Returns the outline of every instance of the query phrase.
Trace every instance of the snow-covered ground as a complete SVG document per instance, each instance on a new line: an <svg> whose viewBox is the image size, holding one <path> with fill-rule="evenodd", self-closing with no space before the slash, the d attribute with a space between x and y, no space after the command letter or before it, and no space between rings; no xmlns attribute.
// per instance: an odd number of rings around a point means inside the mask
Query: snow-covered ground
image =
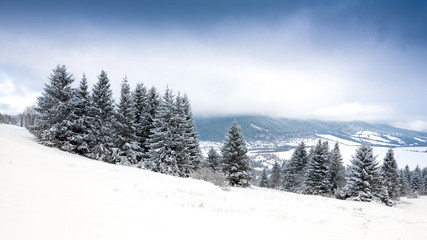
<svg viewBox="0 0 427 240"><path fill-rule="evenodd" d="M249 189L230 188L227 192L207 182L178 178L134 168L107 164L67 153L59 150L38 145L33 138L25 129L0 124L0 239L192 239L269 239L273 237L281 239L407 239L416 240L426 239L427 233L427 198L411 199L404 199L401 204L391 208L380 204L343 201L314 196L306 196L253 187Z"/></svg>

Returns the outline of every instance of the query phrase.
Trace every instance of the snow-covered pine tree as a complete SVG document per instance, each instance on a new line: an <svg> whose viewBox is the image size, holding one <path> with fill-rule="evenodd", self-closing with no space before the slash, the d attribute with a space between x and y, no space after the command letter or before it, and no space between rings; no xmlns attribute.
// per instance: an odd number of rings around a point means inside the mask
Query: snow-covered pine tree
<svg viewBox="0 0 427 240"><path fill-rule="evenodd" d="M300 191L304 180L305 169L307 165L308 161L308 157L304 141L301 141L300 143L294 151L291 158L284 171L283 181L282 184L282 188L285 190L296 192Z"/></svg>
<svg viewBox="0 0 427 240"><path fill-rule="evenodd" d="M182 99L183 108L182 112L185 124L184 127L186 128L184 129L186 140L186 144L187 150L189 154L189 158L191 165L192 171L196 170L200 165L202 158L202 156L195 127L194 122L191 106L190 101L185 93Z"/></svg>
<svg viewBox="0 0 427 240"><path fill-rule="evenodd" d="M424 190L423 194L426 194L427 192L427 167L424 167L422 171L423 185Z"/></svg>
<svg viewBox="0 0 427 240"><path fill-rule="evenodd" d="M249 163L249 159L247 155L247 150L246 143L244 139L242 134L242 130L235 120L234 120L230 128L224 144L221 150L223 171L225 174L228 181L231 186L236 186L247 187L250 185L251 175L251 169Z"/></svg>
<svg viewBox="0 0 427 240"><path fill-rule="evenodd" d="M371 201L375 194L378 193L379 171L378 163L376 161L376 157L374 157L372 147L368 143L364 142L360 146L356 151L356 154L352 158L348 171L347 188L348 194L356 200L361 201Z"/></svg>
<svg viewBox="0 0 427 240"><path fill-rule="evenodd" d="M177 121L176 106L172 92L167 88L156 113L153 124L154 128L151 129L151 134L148 142L150 147L149 153L149 157L145 162L145 167L153 171L176 176L180 176L181 174L178 167L176 147L178 139L176 137L177 125L179 122Z"/></svg>
<svg viewBox="0 0 427 240"><path fill-rule="evenodd" d="M399 173L399 182L401 187L400 192L400 196L404 196L413 197L414 195L411 185L410 180L409 182L410 176L410 172L408 164L407 166L406 164L405 168L400 170Z"/></svg>
<svg viewBox="0 0 427 240"><path fill-rule="evenodd" d="M413 190L417 193L419 194L423 192L423 185L422 172L418 164L413 172L412 170L411 177L411 185Z"/></svg>
<svg viewBox="0 0 427 240"><path fill-rule="evenodd" d="M265 169L263 169L260 180L259 184L259 188L260 187L266 188L270 186L268 186L267 174Z"/></svg>
<svg viewBox="0 0 427 240"><path fill-rule="evenodd" d="M388 195L390 199L396 200L399 198L400 194L400 187L397 162L394 157L394 153L392 148L390 148L387 152L382 164L381 169L381 179L382 185L386 188Z"/></svg>
<svg viewBox="0 0 427 240"><path fill-rule="evenodd" d="M115 141L114 145L115 149L115 155L114 153L115 162L122 165L135 165L137 164L141 154L140 146L136 140L134 121L133 103L131 98L130 87L127 78L125 77L122 82L121 89L120 101L118 105L117 104L116 120L114 124L115 130Z"/></svg>
<svg viewBox="0 0 427 240"><path fill-rule="evenodd" d="M74 80L72 74L68 73L65 65L58 65L53 71L53 72L49 78L49 84L45 84L44 91L41 97L38 98L37 106L35 110L37 111L36 124L33 131L41 143L50 146L61 148L69 145L68 140L71 135L70 133L71 123L70 119L71 105L70 103L73 96L73 89L70 87Z"/></svg>
<svg viewBox="0 0 427 240"><path fill-rule="evenodd" d="M90 152L90 145L94 140L91 123L93 120L90 116L91 109L92 107L92 103L88 89L88 85L86 77L84 73L80 83L79 88L75 90L75 94L73 96L71 100L71 119L72 125L71 129L73 134L68 137L69 145L68 151L74 152L78 154L87 156Z"/></svg>
<svg viewBox="0 0 427 240"><path fill-rule="evenodd" d="M150 131L146 132L146 126L149 124L147 118L149 118L148 102L147 89L142 83L138 83L135 88L132 94L133 106L132 105L133 111L133 121L135 129L135 141L138 143L140 151L140 156L137 161L140 162L148 152L146 148L147 141L149 137L149 132Z"/></svg>
<svg viewBox="0 0 427 240"><path fill-rule="evenodd" d="M307 169L305 174L305 178L303 186L303 192L307 194L322 195L327 195L331 193L331 189L329 171L329 164L328 153L325 148L320 139L319 140L312 154L312 156L308 164Z"/></svg>
<svg viewBox="0 0 427 240"><path fill-rule="evenodd" d="M110 86L110 82L106 72L102 71L98 77L98 80L94 87L92 91L92 97L93 108L91 114L93 120L92 125L94 136L94 141L90 156L95 159L101 160L106 162L115 163L112 154L112 149L114 146L114 136L113 127L115 111L114 106L114 101L112 95L112 91Z"/></svg>
<svg viewBox="0 0 427 240"><path fill-rule="evenodd" d="M282 176L281 172L282 172L279 164L277 163L279 162L275 162L271 171L271 173L269 179L269 184L268 184L270 188L277 189L281 187Z"/></svg>
<svg viewBox="0 0 427 240"><path fill-rule="evenodd" d="M146 110L144 116L143 114L144 119L141 121L143 122L142 137L146 139L143 148L142 146L143 157L142 155L141 167L147 167L144 165L150 161L150 154L149 154L151 142L150 141L151 135L154 128L154 123L158 110L161 100L159 94L154 86L153 88L150 88L147 94Z"/></svg>
<svg viewBox="0 0 427 240"><path fill-rule="evenodd" d="M222 167L221 166L221 157L215 149L211 147L209 151L208 150L208 155L205 163L205 167L212 169L214 172L218 172L221 171Z"/></svg>
<svg viewBox="0 0 427 240"><path fill-rule="evenodd" d="M337 143L336 143L330 154L330 169L329 169L331 188L333 194L336 190L342 189L345 186L346 182L345 177L345 169L343 165L343 159L339 148L339 144Z"/></svg>
<svg viewBox="0 0 427 240"><path fill-rule="evenodd" d="M188 131L189 127L189 123L186 118L183 99L179 93L178 93L175 100L175 105L176 103L175 110L176 108L175 117L175 122L174 140L175 138L174 150L177 154L177 163L181 177L188 177L192 173L195 168L192 161L189 149L190 143L190 139L191 137Z"/></svg>

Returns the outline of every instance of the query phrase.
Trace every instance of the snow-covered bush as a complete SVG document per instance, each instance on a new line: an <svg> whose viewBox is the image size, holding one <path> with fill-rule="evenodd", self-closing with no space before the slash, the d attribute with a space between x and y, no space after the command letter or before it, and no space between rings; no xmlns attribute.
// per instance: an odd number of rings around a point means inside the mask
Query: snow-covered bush
<svg viewBox="0 0 427 240"><path fill-rule="evenodd" d="M209 182L220 187L225 190L228 186L226 176L220 172L216 172L209 168L201 168L190 174L191 179L192 178L197 179Z"/></svg>

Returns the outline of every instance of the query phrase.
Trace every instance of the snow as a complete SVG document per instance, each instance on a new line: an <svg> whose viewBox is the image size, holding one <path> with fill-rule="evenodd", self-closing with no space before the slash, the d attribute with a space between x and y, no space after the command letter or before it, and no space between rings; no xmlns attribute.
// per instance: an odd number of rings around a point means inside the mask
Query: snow
<svg viewBox="0 0 427 240"><path fill-rule="evenodd" d="M332 141L333 143L338 142L340 144L342 144L352 146L359 146L360 144L360 143L347 140L336 137L331 135L323 134L315 134L318 136L329 141Z"/></svg>
<svg viewBox="0 0 427 240"><path fill-rule="evenodd" d="M169 176L134 168L103 163L37 144L32 135L22 128L0 124L0 234L0 239L178 239L261 239L282 237L292 239L409 239L413 240L424 239L427 233L427 196L416 199L403 199L402 203L392 208L376 203L367 203L344 201L314 196L301 195L254 187L249 189L231 188L227 191L206 182Z"/></svg>
<svg viewBox="0 0 427 240"><path fill-rule="evenodd" d="M413 138L416 140L422 142L426 142L426 140L418 138Z"/></svg>
<svg viewBox="0 0 427 240"><path fill-rule="evenodd" d="M390 142L390 141L379 136L379 134L375 132L369 131L360 131L353 135L354 136L358 138L368 139L379 142Z"/></svg>

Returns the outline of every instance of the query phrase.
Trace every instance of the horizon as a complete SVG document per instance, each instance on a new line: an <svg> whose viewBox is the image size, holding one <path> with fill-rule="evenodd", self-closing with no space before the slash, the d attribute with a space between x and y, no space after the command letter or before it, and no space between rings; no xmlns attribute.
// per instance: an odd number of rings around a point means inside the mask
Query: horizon
<svg viewBox="0 0 427 240"><path fill-rule="evenodd" d="M425 77L427 70L423 64L427 61L427 3L420 1L377 1L368 3L359 0L297 1L206 1L200 2L188 0L174 1L125 1L114 3L76 1L59 3L51 1L0 2L0 71L0 113L15 115L35 102L54 67L59 64L65 64L74 77L76 87L84 72L91 88L102 69L109 75L116 103L123 77L127 76L132 88L140 81L147 87L155 86L161 94L168 85L175 93L179 91L188 94L195 116L257 115L293 119L331 121L362 121L372 123L384 123L400 128L427 132L427 110L423 104L427 101Z"/></svg>

